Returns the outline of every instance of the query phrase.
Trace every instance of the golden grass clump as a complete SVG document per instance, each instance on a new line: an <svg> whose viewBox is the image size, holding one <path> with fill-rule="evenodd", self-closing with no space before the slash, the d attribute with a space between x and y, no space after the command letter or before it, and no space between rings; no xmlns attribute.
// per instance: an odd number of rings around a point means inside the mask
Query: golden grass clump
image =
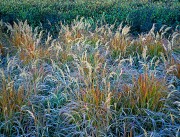
<svg viewBox="0 0 180 137"><path fill-rule="evenodd" d="M84 88L84 89L82 88L77 96L77 98L76 102L79 104L76 111L78 112L76 113L72 113L72 114L74 118L77 122L76 124L80 122L81 121L83 121L83 123L91 124L91 127L98 130L105 131L106 131L107 127L108 125L109 127L110 122L112 119L113 118L112 115L110 107L111 107L112 92L104 90L101 90L100 87L96 86L93 83L91 87ZM96 135L97 136L99 135L98 131L91 131L87 133L90 134L92 133ZM81 115L83 116L80 116Z"/></svg>
<svg viewBox="0 0 180 137"><path fill-rule="evenodd" d="M154 75L149 76L148 74L142 74L137 78L139 79L133 79L133 86L131 87L125 84L123 87L123 92L119 94L121 94L121 105L125 108L130 108L135 112L133 113L137 113L138 109L144 108L145 109L149 109L153 111L157 111L161 110L164 106L164 99L167 97L168 93L168 89L166 85L165 86L165 81L155 78Z"/></svg>
<svg viewBox="0 0 180 137"><path fill-rule="evenodd" d="M92 87L84 89L83 88L80 92L80 98L77 99L79 100L86 104L91 105L97 108L99 107L103 107L104 105L104 109L110 108L110 103L112 95L111 92L103 91L102 92L98 86L95 87L93 84Z"/></svg>
<svg viewBox="0 0 180 137"><path fill-rule="evenodd" d="M2 84L1 82L0 97L0 121L5 123L4 124L5 127L1 127L3 128L5 132L9 133L11 128L13 124L13 120L14 116L20 116L19 113L20 115L22 111L21 108L22 106L27 104L28 95L26 94L23 86L21 86L17 89L15 89L14 83L15 82L11 80L10 77L6 79L4 76L1 80Z"/></svg>
<svg viewBox="0 0 180 137"><path fill-rule="evenodd" d="M180 63L174 63L176 62L172 63L170 64L172 65L167 66L167 72L168 74L172 74L178 78L179 80L180 78Z"/></svg>
<svg viewBox="0 0 180 137"><path fill-rule="evenodd" d="M23 22L19 21L18 24L14 22L13 26L12 26L9 24L7 25L8 29L10 32L11 33L10 38L13 45L16 49L20 51L20 58L23 62L27 63L32 60L35 59L39 59L47 57L49 53L49 51L44 49L43 47L37 47L40 45L42 32L38 33L38 28L37 28L33 31L32 27L29 26L27 22L28 21Z"/></svg>
<svg viewBox="0 0 180 137"><path fill-rule="evenodd" d="M88 43L93 46L94 46L98 43L100 43L104 45L105 45L110 42L111 38L112 38L113 32L112 30L114 29L114 25L110 25L109 24L105 25L101 25L101 26L96 25L94 30L90 30L90 28L87 34L86 39L87 43Z"/></svg>
<svg viewBox="0 0 180 137"><path fill-rule="evenodd" d="M176 67L176 72L175 74L179 80L180 78L180 64L177 64Z"/></svg>
<svg viewBox="0 0 180 137"><path fill-rule="evenodd" d="M11 29L12 43L15 45L13 46L19 47L23 45L26 45L29 50L34 50L35 47L34 46L33 33L32 28L27 24L27 20L26 22L22 23L24 22L19 22L18 24L14 23L13 28Z"/></svg>
<svg viewBox="0 0 180 137"><path fill-rule="evenodd" d="M168 47L169 41L165 38L165 34L170 30L170 27L167 27L164 31L165 26L162 26L159 32L155 33L155 23L152 28L149 32L150 33L139 35L139 37L138 39L133 41L129 49L131 52L135 52L139 54L142 54L144 47L147 46L147 55L151 57L158 56L162 55L160 54L162 53L166 55L168 54L168 53L171 49L171 47Z"/></svg>
<svg viewBox="0 0 180 137"><path fill-rule="evenodd" d="M32 51L22 51L20 54L20 58L24 63L28 63L30 61L34 59L40 59L47 58L49 55L49 51L47 50L42 49L44 48L40 48Z"/></svg>
<svg viewBox="0 0 180 137"><path fill-rule="evenodd" d="M18 87L20 88L16 91L14 88L13 83L10 83L4 87L3 88L1 92L0 107L1 105L1 114L3 114L5 119L10 118L12 118L13 114L17 112L20 112L21 110L21 106L25 104L26 96L24 94L24 88L22 87ZM3 84L5 84L4 82Z"/></svg>
<svg viewBox="0 0 180 137"><path fill-rule="evenodd" d="M132 52L133 51L134 51L138 53L138 54L142 54L144 47L147 46L147 55L152 57L155 56L160 56L160 53L164 53L166 52L163 46L163 42L160 40L156 40L152 35L148 34L146 35L141 35L139 36L139 40L134 42L133 43L130 48Z"/></svg>
<svg viewBox="0 0 180 137"><path fill-rule="evenodd" d="M66 25L66 26L61 23L61 25L62 29L60 30L59 37L60 41L64 43L65 44L67 44L64 46L69 46L67 45L71 46L74 43L79 41L80 40L84 40L85 36L88 34L88 30L91 25L83 18L79 18L81 19L79 20L78 16L71 25L71 26Z"/></svg>
<svg viewBox="0 0 180 137"><path fill-rule="evenodd" d="M77 40L80 40L83 36L83 30L74 29L70 30L69 27L70 26L66 26L65 32L62 34L60 34L60 36L64 43L69 44L70 43L77 42Z"/></svg>
<svg viewBox="0 0 180 137"><path fill-rule="evenodd" d="M114 52L119 52L123 54L124 55L126 54L127 48L130 44L131 43L128 39L129 34L130 30L130 27L126 26L122 27L122 23L110 41L110 47L113 51Z"/></svg>

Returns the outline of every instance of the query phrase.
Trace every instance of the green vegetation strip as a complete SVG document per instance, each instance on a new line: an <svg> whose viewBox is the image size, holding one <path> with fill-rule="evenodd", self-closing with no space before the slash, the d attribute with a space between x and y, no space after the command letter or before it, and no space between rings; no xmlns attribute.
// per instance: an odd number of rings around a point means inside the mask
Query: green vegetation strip
<svg viewBox="0 0 180 137"><path fill-rule="evenodd" d="M33 26L37 26L41 22L44 28L53 31L56 29L55 24L60 21L64 21L69 24L78 16L88 18L92 18L95 22L104 15L107 23L112 24L115 22L119 25L123 20L127 24L131 26L132 32L142 32L147 31L151 28L153 23L157 23L160 27L164 24L171 26L175 26L180 24L180 4L178 1L170 2L159 2L151 3L147 2L135 1L127 0L129 1L115 0L108 0L105 2L101 0L96 0L92 1L88 0L52 0L54 1L48 0L42 0L44 1L36 0L22 0L18 1L12 0L7 1L3 0L0 3L0 17L3 21L12 23L14 21L20 20L24 21L26 20Z"/></svg>

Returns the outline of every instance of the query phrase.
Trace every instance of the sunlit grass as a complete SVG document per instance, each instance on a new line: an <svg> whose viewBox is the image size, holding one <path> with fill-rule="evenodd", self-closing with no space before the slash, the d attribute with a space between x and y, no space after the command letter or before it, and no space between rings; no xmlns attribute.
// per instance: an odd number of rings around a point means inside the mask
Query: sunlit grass
<svg viewBox="0 0 180 137"><path fill-rule="evenodd" d="M1 78L0 99L0 120L4 123L1 123L1 128L0 132L7 134L12 134L12 127L14 122L13 121L13 120L15 117L20 120L21 119L20 116L22 112L21 108L28 103L28 98L29 96L27 92L26 94L24 87L22 86L18 87L18 89L15 89L14 82L10 77L7 78L5 77L3 72L1 72L2 77Z"/></svg>
<svg viewBox="0 0 180 137"><path fill-rule="evenodd" d="M44 49L41 42L42 32L38 32L38 28L37 27L34 31L28 24L27 21L23 22L18 21L20 22L18 24L14 23L12 27L10 24L7 24L8 30L9 30L11 34L10 35L10 39L12 43L13 47L14 45L15 50L18 50L19 52L20 59L25 63L27 63L34 59L41 59L47 57L49 53L49 51ZM41 44L41 48L40 46Z"/></svg>
<svg viewBox="0 0 180 137"><path fill-rule="evenodd" d="M132 108L136 114L137 112L138 114L138 109L145 108L146 108L153 111L159 111L165 106L163 106L166 98L168 94L168 89L164 82L161 80L156 79L152 74L152 76L148 76L148 74L141 74L137 80L135 78L133 81L133 86L131 87L124 85L124 90L122 94L123 98L125 99L122 103L123 106L127 108ZM126 102L128 103L125 103Z"/></svg>
<svg viewBox="0 0 180 137"><path fill-rule="evenodd" d="M180 123L178 114L179 100L178 82L180 75L180 69L178 61L173 55L179 56L178 52L173 49L177 49L178 32L168 38L164 34L169 28L166 30L155 33L153 29L146 34L142 34L135 38L130 35L130 27L122 24L115 30L115 26L107 24L97 25L93 25L83 18L81 19L77 18L70 26L61 24L58 37L54 37L49 33L46 37L42 31L38 29L34 29L25 22L14 23L13 25L7 24L5 26L9 33L3 32L8 40L11 44L7 47L7 43L1 43L0 48L3 52L4 47L13 52L1 57L0 68L2 73L0 76L0 135L31 136L132 136L163 136L170 135L175 136L179 134L179 127Z"/></svg>

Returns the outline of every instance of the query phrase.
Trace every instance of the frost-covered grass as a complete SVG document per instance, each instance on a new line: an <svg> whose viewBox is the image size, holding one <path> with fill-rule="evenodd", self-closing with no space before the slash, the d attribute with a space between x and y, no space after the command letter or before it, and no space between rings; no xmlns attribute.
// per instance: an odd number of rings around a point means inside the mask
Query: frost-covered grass
<svg viewBox="0 0 180 137"><path fill-rule="evenodd" d="M180 87L179 72L180 56L179 52L180 34L178 26L172 34L166 33L170 28L164 25L158 32L154 32L156 25L146 34L142 34L135 38L130 33L131 27L121 23L117 29L113 25L98 23L93 25L83 18L78 18L69 26L61 24L58 37L54 39L49 32L48 36L43 30L38 28L34 29L25 22L19 22L12 25L1 22L0 37L0 49L1 53L0 68L0 136L52 136L56 137L61 136L141 136L170 136L178 137L180 134Z"/></svg>

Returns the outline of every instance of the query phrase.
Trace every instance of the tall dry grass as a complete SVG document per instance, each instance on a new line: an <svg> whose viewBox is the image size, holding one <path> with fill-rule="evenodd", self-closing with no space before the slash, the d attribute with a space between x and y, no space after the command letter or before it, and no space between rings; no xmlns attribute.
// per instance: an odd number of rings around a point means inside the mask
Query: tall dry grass
<svg viewBox="0 0 180 137"><path fill-rule="evenodd" d="M179 118L179 92L178 88L179 76L179 66L175 60L173 65L173 55L179 56L177 50L177 41L179 33L177 31L167 39L165 35L169 28L163 27L159 32L155 33L154 26L148 34L144 34L135 39L130 34L130 27L121 24L117 29L112 25L101 25L97 23L93 25L84 18L81 19L77 18L71 25L67 26L62 24L57 38L54 38L49 34L45 37L43 31L31 28L26 21L12 24L14 25L6 24L9 33L4 32L12 45L8 46L10 51L12 47L14 52L1 57L0 64L0 69L2 73L0 87L0 135L21 136L122 136L178 136L180 123ZM7 46L4 42L3 47Z"/></svg>

